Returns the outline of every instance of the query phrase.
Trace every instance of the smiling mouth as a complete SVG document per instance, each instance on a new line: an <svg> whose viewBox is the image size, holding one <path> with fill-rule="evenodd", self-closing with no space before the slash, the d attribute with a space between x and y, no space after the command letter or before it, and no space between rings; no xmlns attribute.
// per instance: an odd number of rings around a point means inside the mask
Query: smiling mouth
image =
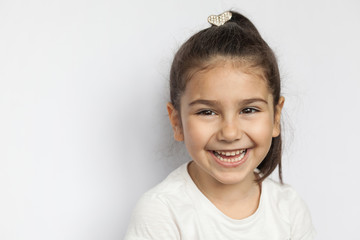
<svg viewBox="0 0 360 240"><path fill-rule="evenodd" d="M222 162L227 163L233 163L240 162L244 157L246 155L247 149L241 149L243 150L229 151L212 151L216 158Z"/></svg>

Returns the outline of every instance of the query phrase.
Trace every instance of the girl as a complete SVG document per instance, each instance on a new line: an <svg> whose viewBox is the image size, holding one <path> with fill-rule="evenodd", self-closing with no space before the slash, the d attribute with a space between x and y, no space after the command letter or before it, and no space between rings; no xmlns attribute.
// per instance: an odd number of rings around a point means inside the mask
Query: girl
<svg viewBox="0 0 360 240"><path fill-rule="evenodd" d="M197 33L184 43L175 55L170 74L170 95L171 101L167 106L175 140L184 142L192 161L180 167L169 175L162 183L143 195L135 210L125 240L154 239L181 239L185 240L205 239L313 239L314 231L309 213L304 203L292 188L282 183L281 164L281 134L280 120L284 99L280 94L280 75L274 54L252 23L244 16L233 11L207 18L212 26ZM267 178L278 166L280 183L275 182Z"/></svg>

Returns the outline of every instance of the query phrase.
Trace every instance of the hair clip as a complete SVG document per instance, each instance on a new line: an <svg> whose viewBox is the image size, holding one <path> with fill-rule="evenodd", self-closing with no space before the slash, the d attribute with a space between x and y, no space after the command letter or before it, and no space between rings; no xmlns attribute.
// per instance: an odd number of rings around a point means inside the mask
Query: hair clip
<svg viewBox="0 0 360 240"><path fill-rule="evenodd" d="M232 15L232 13L228 11L218 15L212 15L208 17L208 22L213 25L218 26L220 26L224 24L231 19Z"/></svg>

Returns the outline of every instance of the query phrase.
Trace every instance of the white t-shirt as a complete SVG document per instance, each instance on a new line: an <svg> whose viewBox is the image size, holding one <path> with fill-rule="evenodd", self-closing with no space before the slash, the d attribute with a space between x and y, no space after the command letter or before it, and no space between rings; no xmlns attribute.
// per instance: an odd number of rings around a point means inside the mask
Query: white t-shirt
<svg viewBox="0 0 360 240"><path fill-rule="evenodd" d="M225 215L210 202L200 191L192 180L187 170L187 164L184 164L170 174L165 180L142 196L135 209L126 235L124 240L178 240L232 240L236 239L247 240L272 240L303 240L314 239L315 233L309 212L305 204L295 191L289 185L281 185L269 179L265 179L262 184L262 190L258 208L254 214L244 219L236 220Z"/></svg>

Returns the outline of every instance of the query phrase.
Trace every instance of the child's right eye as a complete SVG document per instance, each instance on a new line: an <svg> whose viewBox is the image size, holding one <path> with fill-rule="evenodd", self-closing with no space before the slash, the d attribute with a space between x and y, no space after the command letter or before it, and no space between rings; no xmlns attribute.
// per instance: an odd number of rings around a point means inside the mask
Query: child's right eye
<svg viewBox="0 0 360 240"><path fill-rule="evenodd" d="M205 115L208 116L215 115L217 114L213 111L209 110L203 110L198 112L195 114L200 115Z"/></svg>

